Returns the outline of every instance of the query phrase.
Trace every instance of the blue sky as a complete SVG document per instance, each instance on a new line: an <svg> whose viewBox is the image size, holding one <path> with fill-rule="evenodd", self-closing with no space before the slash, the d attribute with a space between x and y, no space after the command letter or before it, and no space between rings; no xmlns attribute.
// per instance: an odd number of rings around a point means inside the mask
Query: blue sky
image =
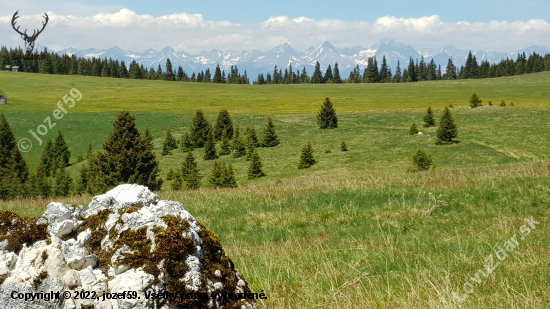
<svg viewBox="0 0 550 309"><path fill-rule="evenodd" d="M10 28L11 15L18 9L21 15L19 22L23 28L33 29L36 25L40 26L41 14L46 11L51 15L48 31L41 34L39 43L56 50L74 47L79 49L119 47L144 52L147 48L161 49L167 46L190 52L208 51L213 49L266 50L287 42L296 49L301 50L329 41L339 48L361 45L367 48L382 38L392 38L418 49L443 47L449 45L467 49L482 49L502 51L512 51L532 45L544 45L550 48L550 0L465 0L457 1L433 0L415 1L395 0L363 1L350 0L338 1L285 0L191 1L98 0L94 1L44 0L0 0L0 38L9 46L19 46L21 38Z"/></svg>

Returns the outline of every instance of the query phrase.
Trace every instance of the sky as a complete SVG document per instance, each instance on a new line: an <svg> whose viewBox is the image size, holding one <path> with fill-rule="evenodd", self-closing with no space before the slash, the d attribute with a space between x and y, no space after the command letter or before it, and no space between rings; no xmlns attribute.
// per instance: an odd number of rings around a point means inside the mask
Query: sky
<svg viewBox="0 0 550 309"><path fill-rule="evenodd" d="M420 50L424 48L437 48L449 45L467 49L483 49L509 52L532 45L550 46L550 1L546 0L437 0L410 1L398 0L372 1L320 1L300 0L254 1L248 0L226 1L144 1L140 0L128 1L68 1L64 0L34 1L27 0L11 1L0 0L0 44L15 48L23 43L20 36L13 30L10 23L13 13L18 10L21 17L18 22L22 29L40 28L42 12L48 12L50 20L46 30L39 37L37 42L54 50L59 50L71 47L79 49L119 47L139 52L152 48L158 50L168 46L191 53L215 49L260 50L266 51L280 44L288 43L294 48L302 52L327 40L340 48L360 45L368 48L380 39L391 38Z"/></svg>

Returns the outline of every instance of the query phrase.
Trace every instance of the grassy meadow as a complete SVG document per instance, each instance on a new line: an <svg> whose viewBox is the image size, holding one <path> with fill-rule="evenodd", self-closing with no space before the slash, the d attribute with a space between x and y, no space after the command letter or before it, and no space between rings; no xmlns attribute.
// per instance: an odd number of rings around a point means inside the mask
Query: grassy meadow
<svg viewBox="0 0 550 309"><path fill-rule="evenodd" d="M213 123L220 108L227 108L242 134L247 126L254 127L260 135L268 117L273 119L282 145L258 149L267 177L251 181L246 179L248 162L243 158L221 157L221 161L233 163L239 189L202 189L195 191L169 191L169 180L160 194L162 199L180 201L196 217L220 236L225 249L256 292L263 290L269 298L260 304L265 308L550 308L550 263L548 259L550 197L550 72L494 79L427 82L407 84L305 85L274 85L266 86L224 85L0 72L0 92L8 97L8 105L0 106L0 113L5 115L18 139L29 138L34 147L23 155L31 168L35 168L42 149L30 134L56 108L55 104L72 88L78 88L84 96L44 138L54 138L58 128L62 131L72 153L70 171L75 179L81 164L76 162L76 156L85 155L89 142L98 151L110 132L117 113L124 108L133 114L140 129L151 128L163 177L170 168L178 168L185 155L177 150L166 156L160 155L164 132L170 128L177 138L190 127L195 109L202 108ZM422 119L426 108L431 105L438 121L442 107L450 104L459 132L459 144L435 146L435 128L422 128ZM525 218L532 218L541 223L506 257L494 272L476 282L472 281L478 269L484 269L485 258L516 233L518 237ZM0 209L14 210L23 215L40 216L51 200L85 205L91 201L91 195L64 198L0 201ZM333 130L318 130L315 115L327 95L338 113L339 127ZM432 155L436 168L432 172L404 173L418 148ZM308 141L312 143L318 163L309 169L297 170L300 148ZM466 108L468 98L474 91L486 102L513 101L515 106ZM208 176L212 162L202 160L203 149L194 151L203 176ZM407 131L414 120L424 135L411 137ZM465 295L463 285L472 283L472 292L461 302L452 294ZM445 202L430 215L423 216L436 200ZM342 140L349 146L348 153L338 150Z"/></svg>

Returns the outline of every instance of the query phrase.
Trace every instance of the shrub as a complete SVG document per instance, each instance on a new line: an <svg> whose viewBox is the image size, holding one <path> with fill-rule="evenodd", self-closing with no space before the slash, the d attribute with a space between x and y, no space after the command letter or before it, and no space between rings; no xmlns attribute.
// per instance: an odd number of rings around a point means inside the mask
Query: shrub
<svg viewBox="0 0 550 309"><path fill-rule="evenodd" d="M311 167L312 165L316 163L316 161L313 156L314 151L312 147L310 142L308 142L302 149L301 151L300 160L298 164L298 169L302 169Z"/></svg>
<svg viewBox="0 0 550 309"><path fill-rule="evenodd" d="M491 106L493 106L492 101L488 101L488 105Z"/></svg>
<svg viewBox="0 0 550 309"><path fill-rule="evenodd" d="M501 106L506 106L506 104L504 100L501 100L500 105Z"/></svg>

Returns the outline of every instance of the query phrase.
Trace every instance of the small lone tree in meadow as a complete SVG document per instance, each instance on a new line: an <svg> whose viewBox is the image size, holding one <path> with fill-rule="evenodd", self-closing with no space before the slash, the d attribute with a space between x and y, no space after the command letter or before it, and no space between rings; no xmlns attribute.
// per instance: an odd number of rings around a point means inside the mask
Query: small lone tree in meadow
<svg viewBox="0 0 550 309"><path fill-rule="evenodd" d="M506 104L504 100L501 100L500 105L501 106L506 106Z"/></svg>
<svg viewBox="0 0 550 309"><path fill-rule="evenodd" d="M214 134L216 141L220 141L224 135L229 139L229 140L233 138L233 126L231 118L227 110L223 108L219 113L214 129Z"/></svg>
<svg viewBox="0 0 550 309"><path fill-rule="evenodd" d="M341 152L342 150L343 152L348 151L348 148L345 142L343 140L340 147Z"/></svg>
<svg viewBox="0 0 550 309"><path fill-rule="evenodd" d="M492 101L488 101L488 105L491 106L493 106Z"/></svg>
<svg viewBox="0 0 550 309"><path fill-rule="evenodd" d="M264 130L263 139L261 143L262 148L263 147L273 147L278 146L280 142L278 137L275 131L275 128L271 118L268 118L268 122Z"/></svg>
<svg viewBox="0 0 550 309"><path fill-rule="evenodd" d="M432 160L431 156L427 154L423 151L419 149L413 157L413 164L417 171L429 170L432 166Z"/></svg>
<svg viewBox="0 0 550 309"><path fill-rule="evenodd" d="M250 162L248 170L248 179L252 179L259 178L265 176L265 174L262 169L262 164L259 155L255 149L251 154L250 158Z"/></svg>
<svg viewBox="0 0 550 309"><path fill-rule="evenodd" d="M424 127L430 127L435 126L435 121L432 109L429 106L424 117Z"/></svg>
<svg viewBox="0 0 550 309"><path fill-rule="evenodd" d="M201 177L194 157L192 152L188 151L187 155L184 161L182 162L181 171L182 178L185 184L187 189L194 190L200 188L201 184Z"/></svg>
<svg viewBox="0 0 550 309"><path fill-rule="evenodd" d="M453 143L458 134L458 131L455 123L449 109L446 107L439 123L439 126L436 133L437 137L436 144L440 145L445 144L449 144Z"/></svg>
<svg viewBox="0 0 550 309"><path fill-rule="evenodd" d="M409 133L411 135L417 135L419 131L417 128L416 123L417 122L413 122L410 128Z"/></svg>
<svg viewBox="0 0 550 309"><path fill-rule="evenodd" d="M200 148L204 147L204 145L208 137L209 131L211 130L211 126L205 117L203 112L199 108L196 112L195 116L193 120L193 125L191 131L191 137L195 148Z"/></svg>
<svg viewBox="0 0 550 309"><path fill-rule="evenodd" d="M475 108L482 105L482 101L474 92L473 94L469 100L469 105L471 108Z"/></svg>
<svg viewBox="0 0 550 309"><path fill-rule="evenodd" d="M298 164L298 169L302 169L311 167L312 165L316 163L316 161L313 156L314 151L312 147L310 142L309 142L302 148L300 156L300 160Z"/></svg>
<svg viewBox="0 0 550 309"><path fill-rule="evenodd" d="M337 128L338 124L338 120L333 105L328 97L326 97L324 102L317 116L317 123L321 129L332 129Z"/></svg>
<svg viewBox="0 0 550 309"><path fill-rule="evenodd" d="M227 188L235 188L238 186L234 175L234 171L231 163L230 163L226 165L223 163L222 164L223 175L222 180L222 187Z"/></svg>
<svg viewBox="0 0 550 309"><path fill-rule="evenodd" d="M204 148L205 152L203 158L205 160L214 160L218 158L219 157L216 150L215 143L215 139L212 130L210 130L210 131L205 142Z"/></svg>
<svg viewBox="0 0 550 309"><path fill-rule="evenodd" d="M514 106L514 103L511 101L509 106Z"/></svg>

